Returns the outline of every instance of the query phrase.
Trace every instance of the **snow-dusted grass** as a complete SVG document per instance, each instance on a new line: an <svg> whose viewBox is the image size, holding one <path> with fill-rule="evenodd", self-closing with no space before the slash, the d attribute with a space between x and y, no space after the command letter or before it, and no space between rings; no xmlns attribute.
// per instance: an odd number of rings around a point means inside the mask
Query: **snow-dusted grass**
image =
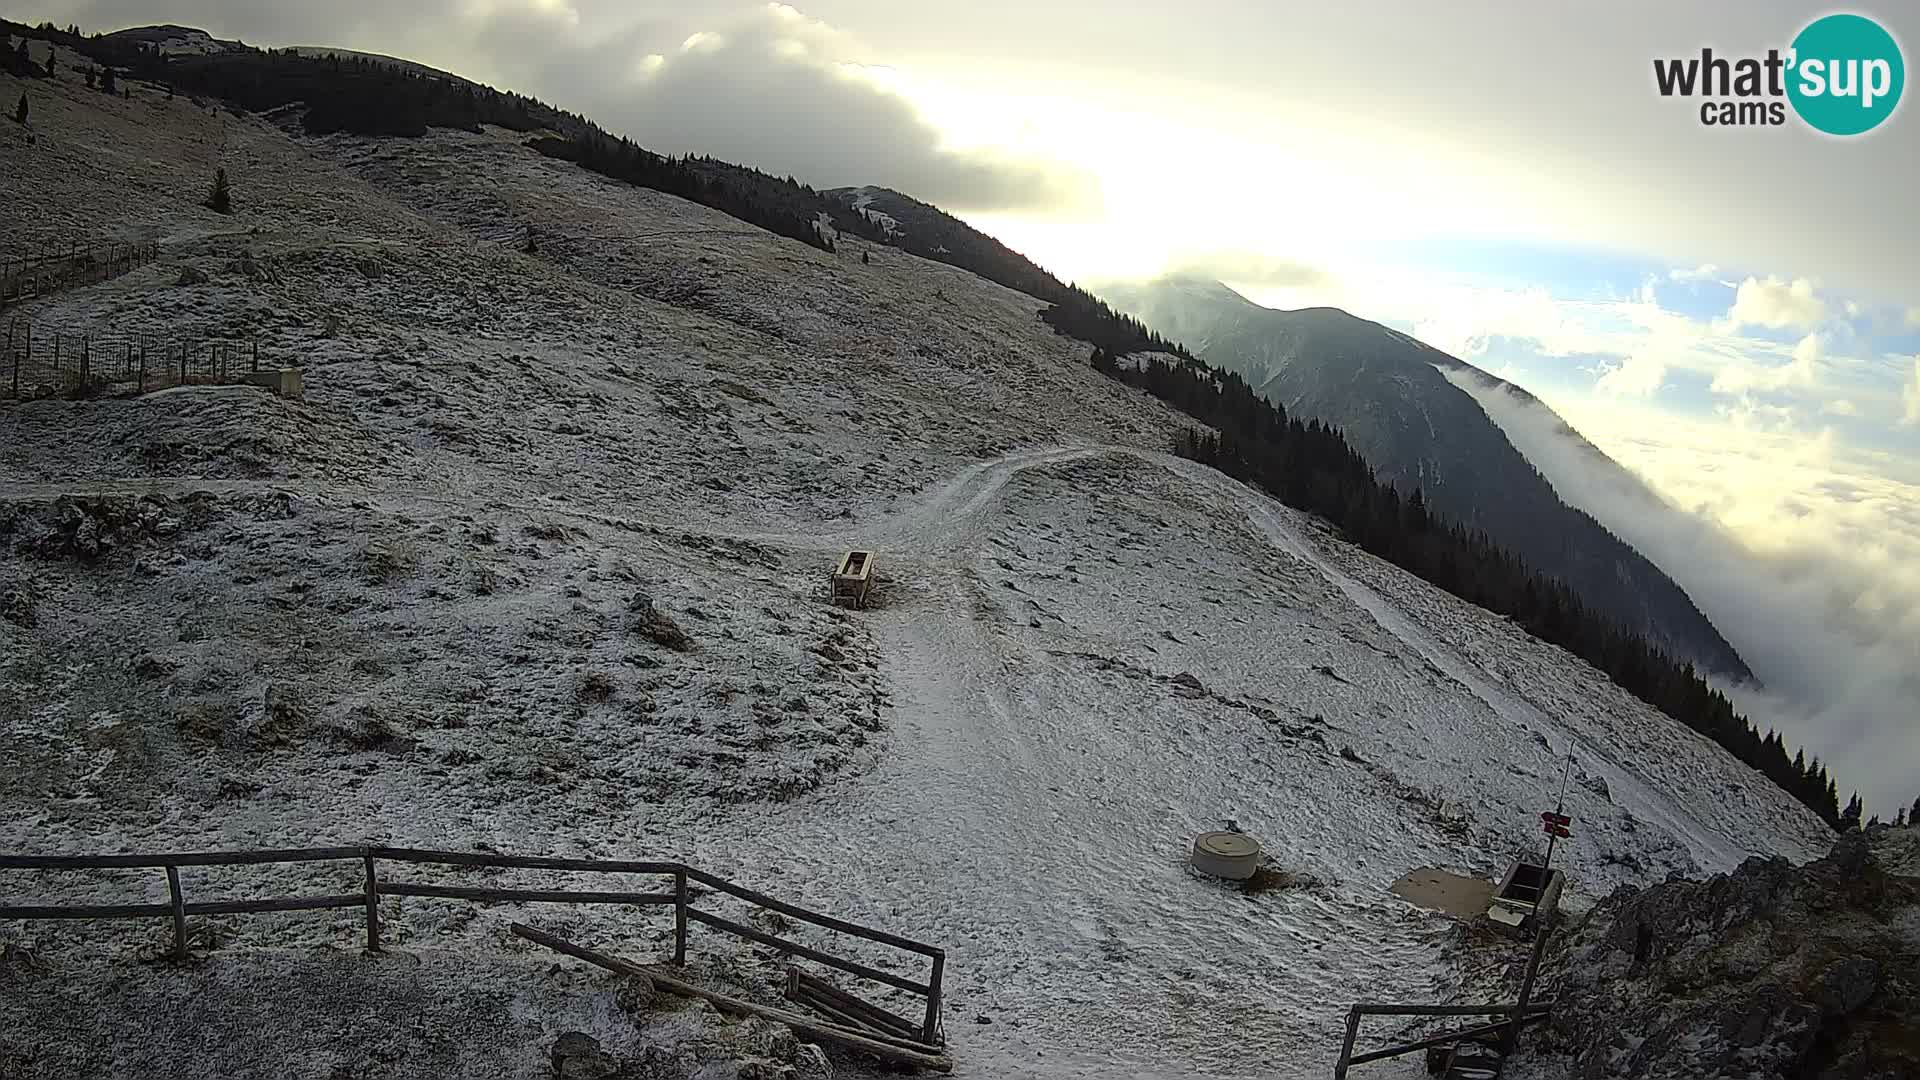
<svg viewBox="0 0 1920 1080"><path fill-rule="evenodd" d="M963 1074L1222 1076L1311 1073L1332 1058L1345 1001L1480 993L1508 953L1386 892L1419 865L1492 875L1533 837L1574 744L1572 904L1622 884L1728 867L1749 850L1811 855L1822 830L1783 794L1567 655L1361 554L1310 521L1207 470L1159 455L1183 420L1088 368L1086 347L1048 331L1033 299L897 252L831 256L670 197L613 183L524 150L511 135L436 133L420 140L312 139L180 101L99 102L65 80L34 110L42 141L5 161L0 207L36 236L75 229L162 241L163 258L132 275L29 305L44 325L162 324L182 335L248 334L307 369L302 403L237 389L185 388L130 401L32 403L0 415L0 759L0 850L95 851L363 842L686 860L783 897L948 948L946 1022ZM672 929L657 911L489 908L437 900L388 901L394 947L464 957L496 948L516 915L636 957L658 956ZM1251 895L1189 876L1182 863L1192 834L1231 817L1311 885ZM81 987L149 942L150 926L33 924L0 929L59 961ZM219 919L233 962L270 948L351 947L357 913ZM192 871L195 897L352 890L351 867ZM159 900L161 876L3 874L0 896ZM825 571L850 546L877 551L883 603L857 614L824 605ZM783 962L695 929L695 954L725 956L750 991L768 993ZM239 214L221 219L194 206L216 159L232 174ZM647 603L685 629L691 650L644 630ZM925 968L880 948L836 946L918 978ZM524 1038L561 1022L537 1009ZM211 280L177 285L184 264Z"/></svg>

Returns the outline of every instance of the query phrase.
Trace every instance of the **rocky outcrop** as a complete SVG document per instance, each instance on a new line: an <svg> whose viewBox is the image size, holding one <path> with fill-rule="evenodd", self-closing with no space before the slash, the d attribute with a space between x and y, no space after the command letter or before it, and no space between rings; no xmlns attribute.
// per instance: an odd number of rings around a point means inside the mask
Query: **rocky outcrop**
<svg viewBox="0 0 1920 1080"><path fill-rule="evenodd" d="M1796 868L1783 859L1750 859L1733 872L1701 882L1675 880L1641 891L1622 889L1601 903L1567 935L1559 951L1560 1005L1540 1038L1539 1052L1573 1058L1570 1074L1583 1078L1740 1077L1755 1080L1893 1080L1920 1075L1920 879L1914 877L1920 830L1887 828L1844 836L1827 857Z"/></svg>

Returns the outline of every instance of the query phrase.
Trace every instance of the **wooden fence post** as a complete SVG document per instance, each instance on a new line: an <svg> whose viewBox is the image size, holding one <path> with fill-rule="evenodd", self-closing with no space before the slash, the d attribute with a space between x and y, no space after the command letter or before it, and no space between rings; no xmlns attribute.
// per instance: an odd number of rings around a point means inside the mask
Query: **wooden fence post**
<svg viewBox="0 0 1920 1080"><path fill-rule="evenodd" d="M250 371L255 372L259 371L258 360L259 362L258 341L256 336L251 343L251 364Z"/></svg>
<svg viewBox="0 0 1920 1080"><path fill-rule="evenodd" d="M938 1035L939 1013L942 1003L942 985L944 969L944 952L938 952L933 957L933 964L929 983L927 1007L922 1034L922 1041L930 1045L937 1045L935 1041Z"/></svg>
<svg viewBox="0 0 1920 1080"><path fill-rule="evenodd" d="M687 941L687 918L688 892L686 868L682 866L675 871L675 910L676 914L674 963L676 967L684 966L686 957Z"/></svg>
<svg viewBox="0 0 1920 1080"><path fill-rule="evenodd" d="M174 950L175 959L181 961L188 959L188 953L184 898L177 867L169 865L165 868L169 886L175 937Z"/></svg>
<svg viewBox="0 0 1920 1080"><path fill-rule="evenodd" d="M1334 1073L1335 1080L1345 1080L1356 1039L1361 1014L1357 1006L1349 1011L1341 1053L1336 1063Z"/></svg>
<svg viewBox="0 0 1920 1080"><path fill-rule="evenodd" d="M138 393L144 394L147 372L146 349L144 339L140 346L138 354L139 359L138 368Z"/></svg>
<svg viewBox="0 0 1920 1080"><path fill-rule="evenodd" d="M365 877L365 894L367 937L367 951L373 953L381 952L378 902L379 898L375 864L372 854L368 853L363 858Z"/></svg>

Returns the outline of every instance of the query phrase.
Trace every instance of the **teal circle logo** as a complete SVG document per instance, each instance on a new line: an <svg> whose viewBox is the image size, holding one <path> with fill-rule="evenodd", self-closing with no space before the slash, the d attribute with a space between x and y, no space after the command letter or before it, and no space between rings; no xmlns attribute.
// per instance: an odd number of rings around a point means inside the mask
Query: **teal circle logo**
<svg viewBox="0 0 1920 1080"><path fill-rule="evenodd" d="M1868 132L1886 120L1897 108L1904 86L1904 63L1898 44L1876 21L1855 14L1836 14L1823 17L1806 26L1793 41L1788 96L1795 111L1809 126L1830 135L1847 136Z"/></svg>

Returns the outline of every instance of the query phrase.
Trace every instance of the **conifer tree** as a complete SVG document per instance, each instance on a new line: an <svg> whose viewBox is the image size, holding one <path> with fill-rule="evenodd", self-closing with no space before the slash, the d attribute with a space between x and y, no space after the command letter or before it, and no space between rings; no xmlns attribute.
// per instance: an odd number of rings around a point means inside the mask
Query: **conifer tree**
<svg viewBox="0 0 1920 1080"><path fill-rule="evenodd" d="M231 204L229 184L224 168L218 168L216 173L210 194L203 204L209 209L222 214L231 213Z"/></svg>
<svg viewBox="0 0 1920 1080"><path fill-rule="evenodd" d="M1861 827L1861 819L1864 811L1860 797L1856 791L1840 816L1838 826L1839 832L1847 832L1856 830Z"/></svg>

